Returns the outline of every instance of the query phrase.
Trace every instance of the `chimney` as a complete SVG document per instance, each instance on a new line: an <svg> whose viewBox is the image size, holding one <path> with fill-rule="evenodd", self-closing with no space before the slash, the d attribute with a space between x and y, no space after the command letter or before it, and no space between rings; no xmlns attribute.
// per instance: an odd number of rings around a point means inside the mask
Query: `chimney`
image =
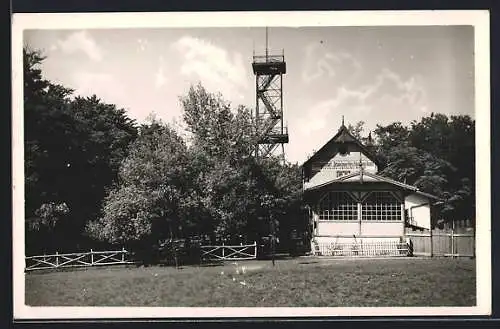
<svg viewBox="0 0 500 329"><path fill-rule="evenodd" d="M370 130L368 137L367 136L367 141L365 146L368 150L368 151L374 155L375 155L376 147L374 144L374 143L373 139L371 135L371 131Z"/></svg>

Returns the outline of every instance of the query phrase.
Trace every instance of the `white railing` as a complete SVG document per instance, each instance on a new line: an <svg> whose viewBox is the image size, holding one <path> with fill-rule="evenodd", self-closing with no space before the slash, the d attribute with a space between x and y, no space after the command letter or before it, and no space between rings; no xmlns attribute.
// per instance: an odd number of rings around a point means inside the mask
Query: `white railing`
<svg viewBox="0 0 500 329"><path fill-rule="evenodd" d="M209 246L201 246L202 255L201 256L202 260L249 260L257 258L257 244L255 241L253 244L247 245L231 245Z"/></svg>
<svg viewBox="0 0 500 329"><path fill-rule="evenodd" d="M82 253L72 253L60 254L56 252L55 254L32 256L25 257L25 270L29 271L47 269L97 266L123 264L129 264L134 263L126 257L130 254L126 249L115 251L93 251Z"/></svg>
<svg viewBox="0 0 500 329"><path fill-rule="evenodd" d="M278 62L276 63L284 62L284 56L283 54L281 55L254 55L253 57L254 63L269 63L274 62L272 63Z"/></svg>
<svg viewBox="0 0 500 329"><path fill-rule="evenodd" d="M386 256L408 256L410 253L410 249L407 243L403 242L384 241L382 242L346 243L313 243L313 254L317 256L332 256L357 257L355 256L364 257L370 257L377 256L381 257Z"/></svg>

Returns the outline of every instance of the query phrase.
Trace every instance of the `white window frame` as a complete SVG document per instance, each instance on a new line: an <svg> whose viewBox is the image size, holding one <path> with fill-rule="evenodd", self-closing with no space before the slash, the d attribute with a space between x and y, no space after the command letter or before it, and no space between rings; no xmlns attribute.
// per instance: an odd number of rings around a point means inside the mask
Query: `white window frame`
<svg viewBox="0 0 500 329"><path fill-rule="evenodd" d="M379 191L370 191L361 201L361 220L367 222L396 222L400 221L404 218L402 214L403 208L401 198L397 194L392 191L386 191L383 190ZM386 194L392 196L392 202L387 203L378 201L374 204L367 204L366 202L374 193Z"/></svg>
<svg viewBox="0 0 500 329"><path fill-rule="evenodd" d="M349 222L353 222L358 221L358 201L352 194L347 191L328 191L321 197L318 203L318 221L324 221ZM331 198L333 194L338 195L347 196L351 199L351 202L342 204L336 203L337 207L333 208L332 205L332 200ZM329 198L328 203L329 206L325 207L322 205L325 198Z"/></svg>

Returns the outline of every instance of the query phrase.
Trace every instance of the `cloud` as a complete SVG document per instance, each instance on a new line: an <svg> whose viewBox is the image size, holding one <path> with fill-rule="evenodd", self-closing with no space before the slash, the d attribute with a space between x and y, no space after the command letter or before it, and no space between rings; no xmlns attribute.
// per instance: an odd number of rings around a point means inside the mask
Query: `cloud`
<svg viewBox="0 0 500 329"><path fill-rule="evenodd" d="M333 99L329 100L323 101L314 106L307 112L311 114L309 119L304 121L300 120L301 124L297 127L304 133L307 134L310 132L319 130L325 127L327 123L325 120L325 117L328 116L332 109L338 106L339 100L337 99Z"/></svg>
<svg viewBox="0 0 500 329"><path fill-rule="evenodd" d="M148 46L148 42L149 43L147 39L138 39L137 42L139 46L139 50L141 51L145 51Z"/></svg>
<svg viewBox="0 0 500 329"><path fill-rule="evenodd" d="M301 122L299 129L301 133L307 136L329 127L331 121L340 121L336 119L342 115L348 116L348 121L353 122L361 120L367 121L366 116L376 116L377 123L398 120L404 117L408 117L408 112L417 113L428 112L427 101L427 95L423 86L423 82L419 76L412 76L406 80L391 70L385 68L374 78L372 83L355 88L343 85L338 88L335 97L321 101L304 114L298 121Z"/></svg>
<svg viewBox="0 0 500 329"><path fill-rule="evenodd" d="M82 30L84 31L75 32L69 35L66 39L62 40L58 40L56 47L66 54L72 54L81 51L85 53L89 58L95 61L101 61L103 57L102 51L95 41L87 32L88 31Z"/></svg>
<svg viewBox="0 0 500 329"><path fill-rule="evenodd" d="M413 107L418 105L425 101L426 97L425 90L419 76L411 76L408 80L404 80L396 73L384 67L375 78L373 83L356 88L348 88L344 85L339 88L335 99L336 103L341 103L352 102L364 105L381 103L388 100L396 100L404 102Z"/></svg>
<svg viewBox="0 0 500 329"><path fill-rule="evenodd" d="M309 84L325 75L330 78L335 76L342 75L342 80L350 82L358 78L362 69L361 63L352 55L345 51L335 52L326 52L321 50L321 46L315 43L310 43L305 49L305 56L304 67L302 71L302 78L304 82Z"/></svg>
<svg viewBox="0 0 500 329"><path fill-rule="evenodd" d="M287 150L288 158L294 161L302 161L306 159L306 155L311 155L313 150L317 150L335 134L341 122L342 115L344 115L346 124L354 124L358 121L366 121L365 133L374 128L376 124L388 124L395 121L405 122L412 118L417 118L429 112L425 82L420 76L416 75L404 78L386 67L370 78L367 83L357 86L344 84L333 90L333 97L318 100L313 107L306 107L310 100L300 100L296 107L301 108L308 108L289 121L289 128L292 133L291 140L294 145ZM308 141L299 143L294 141Z"/></svg>
<svg viewBox="0 0 500 329"><path fill-rule="evenodd" d="M423 86L423 82L421 77L417 75L413 75L408 80L403 80L400 76L389 69L385 68L377 77L376 82L371 93L371 96L376 95L377 93L382 95L381 101L391 100L406 104L413 108L414 107L420 107L418 108L426 107L425 104L427 101L427 94Z"/></svg>
<svg viewBox="0 0 500 329"><path fill-rule="evenodd" d="M301 124L298 127L303 134L310 135L326 127L331 127L331 121L340 121L341 114L360 115L368 115L371 111L371 107L369 104L365 104L364 100L370 91L359 91L346 89L345 87L341 87L338 91L336 97L326 100L321 101L311 108L307 113L307 118L305 117L300 120ZM334 117L338 115L338 119Z"/></svg>
<svg viewBox="0 0 500 329"><path fill-rule="evenodd" d="M126 99L126 93L123 84L111 74L95 72L77 71L72 75L73 82L72 86L75 90L75 95L86 96L90 96L94 94L105 102L115 104L119 107L123 107L123 100Z"/></svg>
<svg viewBox="0 0 500 329"><path fill-rule="evenodd" d="M165 85L166 84L168 80L165 74L165 66L163 57L161 55L160 60L159 68L155 74L155 88L158 89Z"/></svg>
<svg viewBox="0 0 500 329"><path fill-rule="evenodd" d="M155 88L158 89L165 85L168 80L167 79L165 75L163 67L160 66L158 70L155 75Z"/></svg>
<svg viewBox="0 0 500 329"><path fill-rule="evenodd" d="M200 80L207 89L219 91L226 97L238 100L242 98L242 90L247 87L249 75L246 68L247 64L240 53L236 52L230 52L207 41L201 39L188 36L184 36L172 44L173 49L182 55L183 60L180 69L182 75L189 77L194 77Z"/></svg>

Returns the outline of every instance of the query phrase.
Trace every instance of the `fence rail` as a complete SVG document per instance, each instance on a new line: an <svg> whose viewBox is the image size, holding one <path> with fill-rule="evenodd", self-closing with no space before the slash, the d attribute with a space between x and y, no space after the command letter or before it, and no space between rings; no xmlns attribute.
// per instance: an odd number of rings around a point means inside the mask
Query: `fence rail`
<svg viewBox="0 0 500 329"><path fill-rule="evenodd" d="M47 269L97 266L123 264L129 264L134 263L126 257L130 254L126 249L115 251L93 251L82 253L70 253L60 254L56 252L56 254L32 256L25 257L25 270L29 271Z"/></svg>
<svg viewBox="0 0 500 329"><path fill-rule="evenodd" d="M314 246L314 254L320 256L343 256L354 257L358 256L362 257L387 256L408 256L410 252L410 249L407 243L401 242L384 241L382 242L348 243L316 243Z"/></svg>
<svg viewBox="0 0 500 329"><path fill-rule="evenodd" d="M250 245L236 245L206 246L201 246L202 254L201 256L202 260L249 260L257 258L257 243L255 242Z"/></svg>
<svg viewBox="0 0 500 329"><path fill-rule="evenodd" d="M122 250L112 251L94 251L78 253L58 253L45 255L29 256L25 257L25 271L29 271L64 268L87 267L108 265L131 264L136 263L130 259L131 253L123 248ZM201 261L226 260L251 260L257 258L257 245L255 241L252 245L243 245L201 246Z"/></svg>

